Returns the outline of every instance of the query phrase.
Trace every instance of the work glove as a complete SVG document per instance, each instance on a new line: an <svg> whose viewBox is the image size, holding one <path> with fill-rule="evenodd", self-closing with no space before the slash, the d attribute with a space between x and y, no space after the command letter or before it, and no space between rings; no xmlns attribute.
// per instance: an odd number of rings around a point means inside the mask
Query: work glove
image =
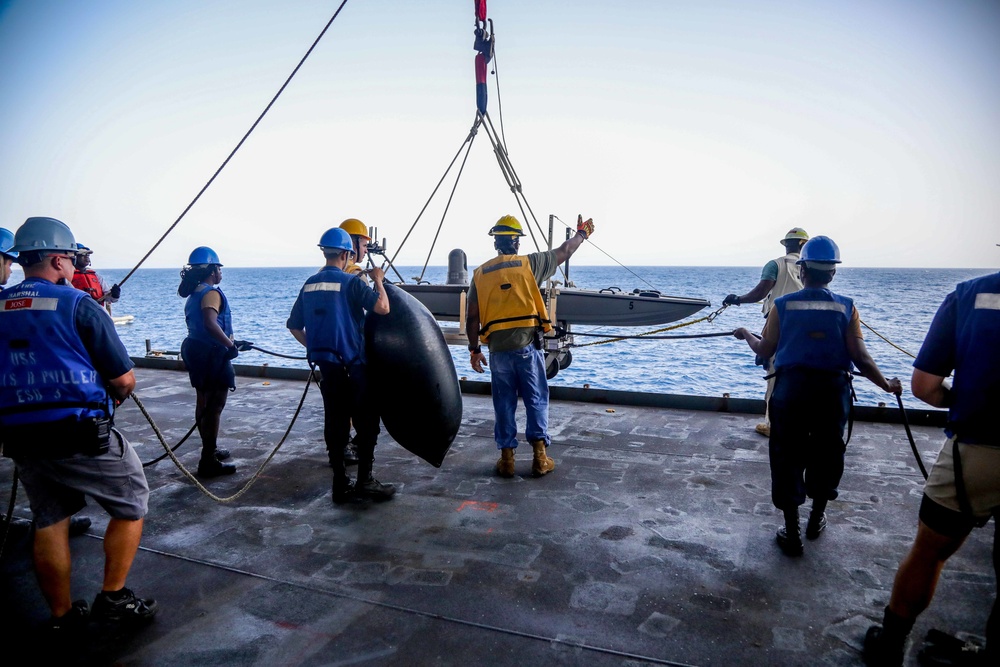
<svg viewBox="0 0 1000 667"><path fill-rule="evenodd" d="M253 346L253 342L244 340L235 340L234 344L238 352L245 352L251 350Z"/></svg>
<svg viewBox="0 0 1000 667"><path fill-rule="evenodd" d="M729 306L733 305L740 306L741 304L740 297L735 294L729 294L724 298L723 303L724 306Z"/></svg>
<svg viewBox="0 0 1000 667"><path fill-rule="evenodd" d="M585 221L583 220L582 215L578 215L577 230L578 233L583 233L585 239L588 239L593 234L595 226L591 218L589 218Z"/></svg>
<svg viewBox="0 0 1000 667"><path fill-rule="evenodd" d="M110 290L110 295L112 299L117 300L121 297L121 288L118 284L114 284Z"/></svg>
<svg viewBox="0 0 1000 667"><path fill-rule="evenodd" d="M228 361L235 359L239 355L239 350L235 344L231 347L227 348L223 358Z"/></svg>

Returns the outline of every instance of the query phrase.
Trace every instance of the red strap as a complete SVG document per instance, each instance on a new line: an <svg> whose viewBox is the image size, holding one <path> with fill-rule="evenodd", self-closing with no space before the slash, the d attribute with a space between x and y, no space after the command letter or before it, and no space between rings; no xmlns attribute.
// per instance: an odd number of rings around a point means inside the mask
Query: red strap
<svg viewBox="0 0 1000 667"><path fill-rule="evenodd" d="M474 0L476 15L477 20L481 22L485 22L487 18L487 4L486 0Z"/></svg>

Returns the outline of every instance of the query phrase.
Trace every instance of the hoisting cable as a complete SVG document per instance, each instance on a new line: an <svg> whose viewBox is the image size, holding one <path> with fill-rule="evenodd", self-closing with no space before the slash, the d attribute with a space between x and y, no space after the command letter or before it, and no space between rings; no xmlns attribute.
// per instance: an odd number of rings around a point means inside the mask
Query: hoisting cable
<svg viewBox="0 0 1000 667"><path fill-rule="evenodd" d="M423 281L424 276L432 254L451 204L460 179L473 145L475 134L470 134L470 138L467 142L466 151L458 170L454 183L442 213L441 218L433 239L426 259L419 277L417 280L418 284Z"/></svg>
<svg viewBox="0 0 1000 667"><path fill-rule="evenodd" d="M640 276L631 269L620 262L591 241L588 239L590 245L599 251L638 279L645 283L652 288L657 289L654 285ZM558 220L568 228L573 229L570 225L561 220L558 216L554 216L556 220Z"/></svg>
<svg viewBox="0 0 1000 667"><path fill-rule="evenodd" d="M493 62L493 70L492 72L496 81L496 86L498 110L499 115L500 135L503 141L503 145L506 146L506 141L505 137L502 110L502 104L497 61L496 51L494 46L492 62ZM495 31L493 35L495 39Z"/></svg>
<svg viewBox="0 0 1000 667"><path fill-rule="evenodd" d="M214 494L205 487L179 460L170 448L160 430L137 395L133 393L131 397L149 423L164 449L181 472L201 491L211 499L221 503L229 503L236 500L249 490L262 473L264 469L277 453L288 437L302 409L310 385L315 378L315 371L311 367L310 374L295 412L283 436L265 460L241 489L231 496L227 497L221 497Z"/></svg>
<svg viewBox="0 0 1000 667"><path fill-rule="evenodd" d="M343 0L340 5L321 31L307 51L265 108L211 177L163 235L117 285L122 286L140 267L175 228L214 181L246 141L272 107L323 37L348 1Z"/></svg>
<svg viewBox="0 0 1000 667"><path fill-rule="evenodd" d="M388 262L391 266L393 264L424 213L465 147L467 143L471 143L477 133L482 121L477 111L476 117L472 127L438 182L401 242L398 246L396 252ZM405 282L402 277L397 270L397 275Z"/></svg>
<svg viewBox="0 0 1000 667"><path fill-rule="evenodd" d="M505 145L501 143L488 113L483 115L486 121L484 125L494 150L498 163L511 191L514 195L522 215L526 222L533 222L541 237L545 236L544 231L523 193L522 183L516 173L511 162ZM528 228L533 243L537 251L542 250L539 244L529 223Z"/></svg>
<svg viewBox="0 0 1000 667"><path fill-rule="evenodd" d="M860 323L870 330L877 336L890 345L900 351L915 359L917 355L915 355L894 343L874 329L865 322L859 318Z"/></svg>

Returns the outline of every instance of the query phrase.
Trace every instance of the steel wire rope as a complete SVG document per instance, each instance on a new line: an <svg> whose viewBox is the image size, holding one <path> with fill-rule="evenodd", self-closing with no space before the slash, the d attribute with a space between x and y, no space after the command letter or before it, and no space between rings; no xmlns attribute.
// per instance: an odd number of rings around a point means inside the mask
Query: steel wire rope
<svg viewBox="0 0 1000 667"><path fill-rule="evenodd" d="M119 288L136 272L181 221L228 164L266 115L286 88L313 51L348 1L342 0L340 5L282 85L265 108L211 177L162 236L118 284Z"/></svg>
<svg viewBox="0 0 1000 667"><path fill-rule="evenodd" d="M475 137L482 122L477 110L476 118L469 133L462 143L422 208L401 242L392 258L386 261L391 265L393 265L406 242L410 237L416 226L433 199L443 182L466 146L466 143L470 143Z"/></svg>
<svg viewBox="0 0 1000 667"><path fill-rule="evenodd" d="M627 266L623 264L615 258L591 241L590 245L616 263L634 276L654 289L658 289L654 285ZM567 224L566 222L561 220L558 216L554 216L556 220L558 220L568 228L572 229L571 225Z"/></svg>
<svg viewBox="0 0 1000 667"><path fill-rule="evenodd" d="M504 129L502 109L501 91L500 86L498 68L498 61L494 44L493 57L493 70L492 72L496 81L497 101L499 117L500 134L504 144L506 147L506 141ZM495 40L495 31L493 34Z"/></svg>
<svg viewBox="0 0 1000 667"><path fill-rule="evenodd" d="M545 234L523 192L523 185L510 160L505 142L501 143L488 112L484 116L486 122L483 127L487 129L487 135L493 146L495 155L511 190L514 195L522 214L526 222L534 222L540 236L544 238ZM530 225L527 225L537 252L542 250Z"/></svg>
<svg viewBox="0 0 1000 667"><path fill-rule="evenodd" d="M452 201L462 175L474 142L475 134L472 134L467 142L465 154L460 165L452 188L442 213L440 221L431 244L428 254L417 282L422 282L428 265Z"/></svg>
<svg viewBox="0 0 1000 667"><path fill-rule="evenodd" d="M131 397L152 428L158 439L178 469L204 494L216 502L229 503L238 499L250 489L262 473L264 469L281 448L291 431L300 413L310 386L315 377L315 371L311 367L310 374L294 414L284 434L272 451L242 488L233 495L226 497L217 496L207 489L179 460L166 442L164 436L139 398L134 392Z"/></svg>

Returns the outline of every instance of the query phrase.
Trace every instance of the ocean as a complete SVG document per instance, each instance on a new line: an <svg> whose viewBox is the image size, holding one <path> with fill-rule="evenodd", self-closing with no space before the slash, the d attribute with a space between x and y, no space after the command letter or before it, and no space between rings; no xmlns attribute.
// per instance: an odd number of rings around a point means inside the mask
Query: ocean
<svg viewBox="0 0 1000 667"><path fill-rule="evenodd" d="M754 356L745 343L729 337L660 341L627 341L574 349L572 363L550 382L556 385L687 395L762 398L765 385L761 368L754 365ZM988 269L896 269L843 267L830 287L836 292L853 298L863 321L904 350L916 354L939 304L958 282L992 272ZM304 356L304 350L289 334L284 323L302 283L316 268L225 268L221 286L232 304L235 338L249 340L268 350L296 356ZM596 289L615 286L624 290L656 288L664 294L708 299L716 309L728 292L746 293L759 281L760 267L641 267L571 266L571 278L578 287ZM178 297L179 269L139 269L125 284L120 302L113 306L115 315L134 315L134 321L117 329L131 355L144 356L147 339L154 349L177 351L186 334L182 298ZM904 403L909 407L927 407L908 392L913 359L863 327L867 348L886 376L897 376L904 382ZM670 333L701 333L730 331L742 325L758 333L763 323L759 304L728 308L712 323L700 322ZM855 385L859 405L893 404L893 399L863 378L856 378ZM238 363L306 368L305 361L287 360L253 351L241 354ZM475 378L464 346L451 348L458 375L488 381L489 374ZM575 327L574 331L635 334L656 328ZM124 276L128 271L96 268L109 285ZM425 278L433 282L445 282L446 267L430 267ZM418 267L400 267L400 273L409 280L420 272ZM712 312L707 308L688 319L693 320ZM598 339L577 338L578 344Z"/></svg>

